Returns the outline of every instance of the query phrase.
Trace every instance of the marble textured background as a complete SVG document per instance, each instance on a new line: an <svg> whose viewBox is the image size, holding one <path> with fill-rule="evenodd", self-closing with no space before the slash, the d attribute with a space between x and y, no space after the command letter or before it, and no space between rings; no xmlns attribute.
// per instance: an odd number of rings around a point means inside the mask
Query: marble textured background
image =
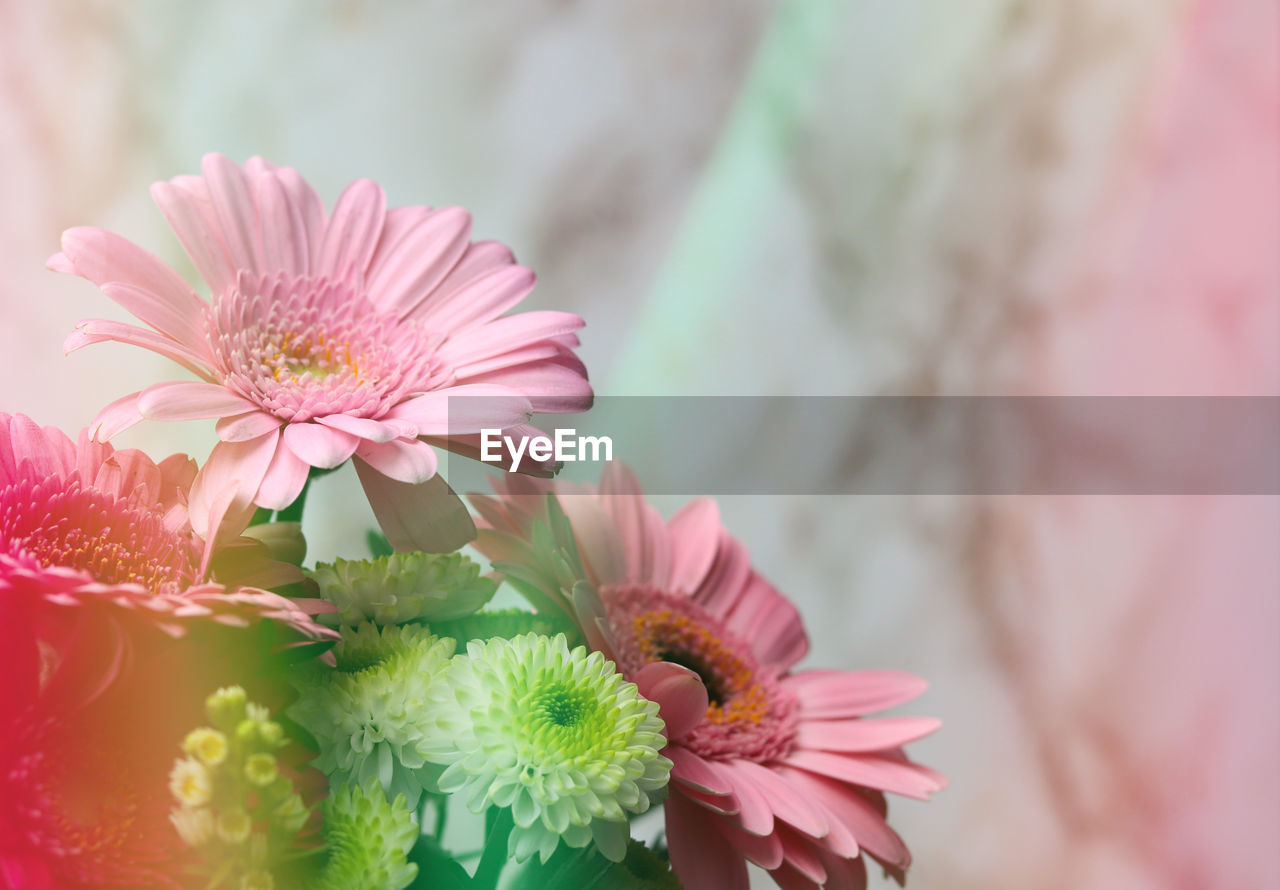
<svg viewBox="0 0 1280 890"><path fill-rule="evenodd" d="M327 0L201 3L166 0L0 1L0 408L77 430L110 398L170 375L163 359L109 345L64 358L58 345L80 317L120 315L90 286L42 270L62 228L86 223L118 230L189 270L145 191L151 181L194 170L203 151L262 155L299 169L330 199L355 176L379 179L393 203L465 204L480 235L507 241L542 278L530 305L570 309L588 318L583 353L601 392L623 394L901 394L1280 395L1280 165L1277 7L1266 0L675 0L488 3ZM801 603L815 638L810 664L914 669L934 682L913 712L940 714L946 727L917 751L953 781L933 804L895 804L895 820L917 854L910 886L932 890L1280 888L1280 557L1280 498L1108 496L729 498L725 517L768 574ZM348 529L316 520L359 497L353 483L338 477L320 486L310 527L316 553L337 552ZM131 430L124 444L205 454L213 433L199 423ZM829 465L794 469L837 480L857 463L837 450ZM763 428L757 433L784 455L790 430Z"/></svg>

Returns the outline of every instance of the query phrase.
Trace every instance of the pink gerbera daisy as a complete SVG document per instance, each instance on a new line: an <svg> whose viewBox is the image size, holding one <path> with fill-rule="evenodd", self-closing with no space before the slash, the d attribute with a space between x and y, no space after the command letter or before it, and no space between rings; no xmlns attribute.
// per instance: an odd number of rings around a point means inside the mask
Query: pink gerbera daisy
<svg viewBox="0 0 1280 890"><path fill-rule="evenodd" d="M284 702L288 689L272 676L272 650L263 650L262 641L274 638L277 647L305 644L318 630L294 603L273 594L247 591L228 593L216 585L201 585L179 594L154 593L136 583L114 584L88 581L80 570L42 565L31 557L0 554L0 649L6 661L0 704L0 890L149 890L192 886L186 868L190 863L168 817L172 804L167 778L175 751L187 731L202 720L201 706L208 693L230 683L247 685L259 700ZM266 634L265 619L285 622L280 632Z"/></svg>
<svg viewBox="0 0 1280 890"><path fill-rule="evenodd" d="M666 522L646 501L629 470L615 464L606 470L599 489L506 477L496 498L472 496L485 522L476 545L541 608L562 607L576 618L592 645L606 652L646 696L659 702L671 742L664 753L673 761L671 793L665 806L671 864L686 887L748 888L747 860L765 868L786 890L849 890L866 886L864 851L901 882L910 860L906 846L886 822L885 791L923 799L946 784L937 772L907 760L902 746L937 729L938 720L914 717L868 718L868 714L914 699L926 686L917 676L890 671L793 670L809 647L797 610L751 567L746 549L723 528L714 501L694 500Z"/></svg>
<svg viewBox="0 0 1280 890"><path fill-rule="evenodd" d="M204 519L223 532L204 541L194 534L186 500L198 468L186 455L175 454L157 464L138 450L117 450L109 444L92 441L84 431L75 444L58 428L41 427L25 416L0 413L0 553L46 567L74 571L88 583L135 585L152 594L175 594L212 578L226 584L274 587L303 579L297 567L274 560L263 543L238 535L241 529L225 525L217 516Z"/></svg>
<svg viewBox="0 0 1280 890"><path fill-rule="evenodd" d="M354 456L363 486L390 541L402 549L451 549L472 533L464 510L452 512L453 527L442 533L439 515L423 511L424 497L448 490L438 485L416 492L410 487L434 477L438 465L432 443L469 453L481 428L525 432L532 412L581 412L593 398L584 367L573 352L582 320L574 314L544 311L504 316L532 290L535 278L500 243L470 241L470 216L460 208L387 207L383 190L371 180L357 180L344 191L329 214L312 188L295 172L254 157L241 167L219 154L204 157L201 177L185 176L152 187L154 198L212 292L207 303L171 268L120 236L95 228L68 229L49 267L86 277L152 329L98 319L82 322L66 343L68 351L107 339L138 345L169 357L201 379L157 384L110 404L96 420L96 436L106 439L143 418L170 420L217 418L218 442L197 481L192 503L205 505L231 486L237 507L285 508L300 494L312 468L334 468Z"/></svg>

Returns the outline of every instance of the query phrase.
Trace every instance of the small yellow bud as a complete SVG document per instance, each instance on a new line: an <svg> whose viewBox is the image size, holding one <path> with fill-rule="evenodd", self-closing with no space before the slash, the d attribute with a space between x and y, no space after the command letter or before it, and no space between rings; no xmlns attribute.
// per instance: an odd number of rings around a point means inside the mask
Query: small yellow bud
<svg viewBox="0 0 1280 890"><path fill-rule="evenodd" d="M190 757L176 761L169 778L169 788L174 797L181 803L190 807L201 806L208 803L212 796L212 778L204 765Z"/></svg>
<svg viewBox="0 0 1280 890"><path fill-rule="evenodd" d="M182 746L187 753L193 755L208 767L214 767L222 763L226 758L228 751L228 746L225 734L215 729L205 727L194 730L188 734Z"/></svg>
<svg viewBox="0 0 1280 890"><path fill-rule="evenodd" d="M273 755L265 753L257 753L248 757L245 763L244 772L247 779L253 786L264 787L274 782L278 774L278 765L276 759Z"/></svg>
<svg viewBox="0 0 1280 890"><path fill-rule="evenodd" d="M273 747L279 746L283 739L283 730L279 723L271 721L266 721L259 724L258 731L260 737L262 741Z"/></svg>
<svg viewBox="0 0 1280 890"><path fill-rule="evenodd" d="M252 829L252 819L244 808L238 806L227 809L218 815L216 827L218 836L228 844L239 844L248 839Z"/></svg>
<svg viewBox="0 0 1280 890"><path fill-rule="evenodd" d="M244 688L237 686L232 686L218 689L206 699L206 712L210 720L217 725L224 728L234 727L245 716L246 694Z"/></svg>

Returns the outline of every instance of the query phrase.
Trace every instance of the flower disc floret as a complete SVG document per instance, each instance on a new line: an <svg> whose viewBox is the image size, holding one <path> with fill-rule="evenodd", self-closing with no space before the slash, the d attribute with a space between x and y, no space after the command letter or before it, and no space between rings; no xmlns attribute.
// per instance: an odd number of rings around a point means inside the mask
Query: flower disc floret
<svg viewBox="0 0 1280 890"><path fill-rule="evenodd" d="M564 636L525 635L470 642L466 653L453 658L444 683L437 686L431 760L448 765L438 781L441 791L462 794L475 812L491 805L510 808L515 825L510 840L510 854L522 862L537 852L546 862L562 838L570 847L582 847L594 840L604 855L616 861L625 854L628 815L643 813L667 783L672 763L660 753L666 742L657 705L644 699L601 654L581 647L570 650Z"/></svg>

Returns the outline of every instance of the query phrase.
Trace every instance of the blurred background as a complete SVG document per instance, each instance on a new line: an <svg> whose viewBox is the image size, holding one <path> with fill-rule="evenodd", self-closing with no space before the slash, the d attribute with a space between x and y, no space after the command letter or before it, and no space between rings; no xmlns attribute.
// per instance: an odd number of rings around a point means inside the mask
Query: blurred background
<svg viewBox="0 0 1280 890"><path fill-rule="evenodd" d="M116 230L195 276L146 192L150 182L196 171L204 151L295 166L330 200L354 177L378 179L393 204L462 204L474 212L476 237L503 239L541 278L529 307L573 310L588 319L582 352L599 392L614 395L1280 395L1280 14L1272 0L527 0L521 2L0 0L0 408L77 431L110 399L176 374L163 358L111 344L63 357L60 344L80 317L124 317L92 285L43 270L63 228L84 223ZM890 814L917 856L908 885L923 890L1280 888L1280 498L1273 496L1023 496L987 497L730 497L723 504L728 526L752 548L758 566L802 606L814 643L808 665L901 668L930 677L931 691L904 711L942 716L945 728L914 751L952 781L932 803L894 802ZM354 480L338 473L317 486L307 524L314 556L359 555L368 516ZM160 456L177 449L207 455L212 424L142 424L120 440ZM830 464L793 470L837 478L858 465L836 449ZM782 456L799 429L758 429Z"/></svg>

